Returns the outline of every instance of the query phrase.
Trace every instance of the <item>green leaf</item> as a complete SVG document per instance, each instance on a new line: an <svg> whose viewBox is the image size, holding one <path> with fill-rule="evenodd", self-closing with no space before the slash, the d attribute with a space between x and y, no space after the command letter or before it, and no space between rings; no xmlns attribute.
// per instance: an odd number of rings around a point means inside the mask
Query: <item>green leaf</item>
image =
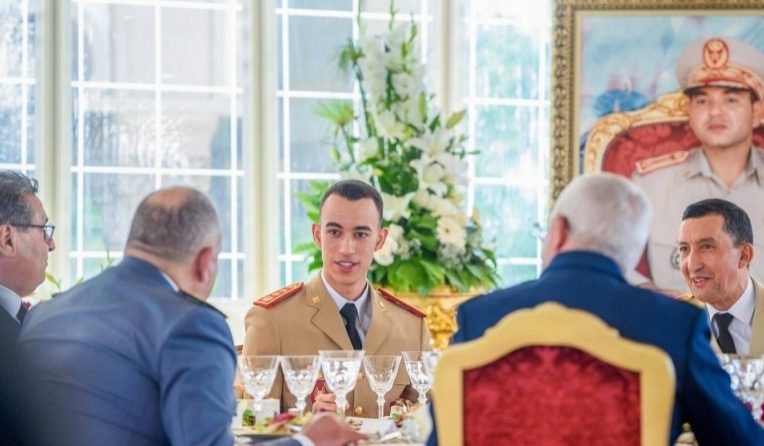
<svg viewBox="0 0 764 446"><path fill-rule="evenodd" d="M433 278L433 282L438 284L443 282L445 278L446 271L445 267L440 264L422 258L420 261L421 266L422 266L429 276Z"/></svg>
<svg viewBox="0 0 764 446"><path fill-rule="evenodd" d="M58 292L62 291L62 285L61 280L57 278L52 274L46 271L45 274L46 281L51 284L55 287Z"/></svg>
<svg viewBox="0 0 764 446"><path fill-rule="evenodd" d="M451 115L448 119L446 123L446 127L447 129L451 129L455 127L463 118L465 116L466 110L461 110L463 111L456 112Z"/></svg>
<svg viewBox="0 0 764 446"><path fill-rule="evenodd" d="M315 113L319 116L324 118L332 122L339 127L343 127L353 121L354 117L354 113L352 105L350 102L341 100L334 100L324 103L320 103L316 108Z"/></svg>

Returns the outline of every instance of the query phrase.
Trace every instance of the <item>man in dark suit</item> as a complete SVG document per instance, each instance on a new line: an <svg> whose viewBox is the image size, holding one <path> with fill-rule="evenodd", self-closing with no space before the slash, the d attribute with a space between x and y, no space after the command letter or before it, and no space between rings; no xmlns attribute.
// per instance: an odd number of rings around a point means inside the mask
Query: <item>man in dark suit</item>
<svg viewBox="0 0 764 446"><path fill-rule="evenodd" d="M539 279L488 294L465 303L458 310L459 329L455 336L455 344L476 339L506 315L518 309L534 307L544 302L554 301L569 307L590 312L619 331L621 335L638 342L657 346L670 356L676 371L676 391L671 434L672 444L681 431L681 424L689 420L699 444L738 445L764 444L764 431L732 393L729 380L711 349L708 322L702 309L687 303L671 299L652 291L631 286L624 280L623 271L630 271L636 264L646 243L651 221L650 204L638 187L625 179L608 174L577 177L560 195L552 212L543 254L545 269ZM437 444L434 434L428 444Z"/></svg>
<svg viewBox="0 0 764 446"><path fill-rule="evenodd" d="M123 261L94 278L40 305L28 315L17 344L20 353L29 367L29 376L37 390L46 396L46 402L58 414L61 431L57 438L62 445L232 445L230 426L235 407L233 391L236 357L230 332L224 315L206 302L215 281L221 241L220 225L217 214L208 198L194 188L172 187L152 193L141 202L133 219ZM306 437L316 439L329 431L331 442L313 441L317 444L342 444L362 437L332 418L323 418L305 429ZM290 439L285 444L298 444Z"/></svg>
<svg viewBox="0 0 764 446"><path fill-rule="evenodd" d="M53 239L54 226L48 224L48 218L40 200L36 195L38 191L37 181L15 171L0 171L0 357L6 358L15 342L26 314L26 307L22 305L21 297L31 294L44 280L49 252L56 248Z"/></svg>

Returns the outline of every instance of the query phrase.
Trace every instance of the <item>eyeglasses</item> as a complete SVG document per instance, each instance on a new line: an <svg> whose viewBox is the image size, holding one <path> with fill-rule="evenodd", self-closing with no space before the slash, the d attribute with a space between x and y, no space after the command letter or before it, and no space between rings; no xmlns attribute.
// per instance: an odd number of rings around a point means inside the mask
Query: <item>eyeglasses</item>
<svg viewBox="0 0 764 446"><path fill-rule="evenodd" d="M19 227L37 228L42 230L44 238L46 242L50 242L52 240L55 230L56 226L49 224L42 225L26 224L12 224L12 226Z"/></svg>

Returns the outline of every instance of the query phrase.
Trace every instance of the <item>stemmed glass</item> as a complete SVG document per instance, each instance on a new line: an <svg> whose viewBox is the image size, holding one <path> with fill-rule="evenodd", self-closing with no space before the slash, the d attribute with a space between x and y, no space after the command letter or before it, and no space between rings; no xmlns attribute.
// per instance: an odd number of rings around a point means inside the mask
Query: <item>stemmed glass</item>
<svg viewBox="0 0 764 446"><path fill-rule="evenodd" d="M318 355L299 355L295 356L284 356L280 359L286 383L289 390L296 398L295 408L299 415L303 414L307 403L306 399L314 387L317 380L320 369L320 360Z"/></svg>
<svg viewBox="0 0 764 446"><path fill-rule="evenodd" d="M355 387L361 366L361 362L364 354L364 350L319 350L324 379L328 387L336 397L336 402L338 409L338 415L344 417L347 400L347 394Z"/></svg>
<svg viewBox="0 0 764 446"><path fill-rule="evenodd" d="M379 355L377 356L368 356L363 358L364 369L371 388L377 394L378 412L378 418L382 419L384 415L385 394L390 391L397 375L401 357L396 355Z"/></svg>
<svg viewBox="0 0 764 446"><path fill-rule="evenodd" d="M418 393L418 403L424 406L427 402L426 392L432 387L433 377L432 372L425 364L423 352L419 351L404 351L400 353L403 355L405 366L412 384L412 385Z"/></svg>
<svg viewBox="0 0 764 446"><path fill-rule="evenodd" d="M762 377L764 374L764 356L729 355L728 361L724 366L725 370L731 373L733 384L733 389L740 399L744 401L752 403L752 413L757 422L760 422L762 414L762 403L764 403L764 383L762 383Z"/></svg>
<svg viewBox="0 0 764 446"><path fill-rule="evenodd" d="M262 411L262 402L266 395L270 392L277 373L279 362L279 356L271 356L249 355L247 356L240 356L238 365L244 386L253 399L254 411L256 415Z"/></svg>

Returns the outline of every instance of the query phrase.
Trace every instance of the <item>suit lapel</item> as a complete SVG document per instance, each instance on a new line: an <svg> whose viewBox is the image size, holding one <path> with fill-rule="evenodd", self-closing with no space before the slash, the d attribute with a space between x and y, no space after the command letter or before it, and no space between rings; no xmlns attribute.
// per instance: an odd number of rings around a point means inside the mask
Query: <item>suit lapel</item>
<svg viewBox="0 0 764 446"><path fill-rule="evenodd" d="M390 332L392 327L392 322L388 314L386 303L372 287L370 301L372 308L372 316L369 328L364 344L365 355L375 355Z"/></svg>
<svg viewBox="0 0 764 446"><path fill-rule="evenodd" d="M755 305L753 319L752 323L751 338L749 353L751 355L760 355L764 354L764 287L757 281L753 278L753 282L755 297Z"/></svg>
<svg viewBox="0 0 764 446"><path fill-rule="evenodd" d="M353 349L352 345L346 331L338 309L325 288L319 274L306 285L306 292L307 304L315 309L316 313L311 320L312 324L327 335L331 340L335 342L340 349L349 350Z"/></svg>

